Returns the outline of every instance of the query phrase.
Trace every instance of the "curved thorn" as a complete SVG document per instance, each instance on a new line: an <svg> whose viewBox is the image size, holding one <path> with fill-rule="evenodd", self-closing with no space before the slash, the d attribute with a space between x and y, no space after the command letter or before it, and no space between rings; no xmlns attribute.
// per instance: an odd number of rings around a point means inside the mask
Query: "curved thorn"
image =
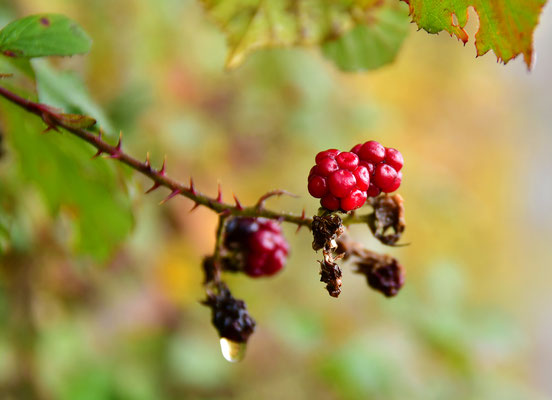
<svg viewBox="0 0 552 400"><path fill-rule="evenodd" d="M148 194L157 189L161 186L158 182L154 182L152 186L144 193L147 194Z"/></svg>
<svg viewBox="0 0 552 400"><path fill-rule="evenodd" d="M146 167L146 168L150 169L151 168L150 155L148 151L146 154L146 160L144 164Z"/></svg>
<svg viewBox="0 0 552 400"><path fill-rule="evenodd" d="M116 148L117 151L120 151L122 146L122 131L120 131L118 142L115 148Z"/></svg>
<svg viewBox="0 0 552 400"><path fill-rule="evenodd" d="M47 125L47 130L54 130L60 133L61 133L57 126L56 127L56 123L48 113L44 112L42 114L42 118L43 122Z"/></svg>
<svg viewBox="0 0 552 400"><path fill-rule="evenodd" d="M166 171L166 156L164 156L163 163L161 168L158 172L160 175L164 176Z"/></svg>
<svg viewBox="0 0 552 400"><path fill-rule="evenodd" d="M300 196L298 196L290 192L283 190L278 189L268 192L259 198L259 199L255 206L259 210L263 208L265 203L270 197L286 195L296 198Z"/></svg>
<svg viewBox="0 0 552 400"><path fill-rule="evenodd" d="M98 157L102 154L103 154L103 150L99 149L97 151L91 158L94 159Z"/></svg>
<svg viewBox="0 0 552 400"><path fill-rule="evenodd" d="M236 206L238 210L243 210L243 207L238 199L235 194L233 194L233 198L235 202Z"/></svg>
<svg viewBox="0 0 552 400"><path fill-rule="evenodd" d="M218 186L218 192L216 201L219 203L222 203L222 194L221 185L219 181Z"/></svg>
<svg viewBox="0 0 552 400"><path fill-rule="evenodd" d="M190 213L196 210L201 204L196 202L192 208L190 209L189 213Z"/></svg>
<svg viewBox="0 0 552 400"><path fill-rule="evenodd" d="M193 179L191 176L190 179L189 190L194 196L197 195L194 184Z"/></svg>
<svg viewBox="0 0 552 400"><path fill-rule="evenodd" d="M158 204L161 205L165 203L173 198L178 195L182 193L183 192L179 189L175 189L164 199Z"/></svg>

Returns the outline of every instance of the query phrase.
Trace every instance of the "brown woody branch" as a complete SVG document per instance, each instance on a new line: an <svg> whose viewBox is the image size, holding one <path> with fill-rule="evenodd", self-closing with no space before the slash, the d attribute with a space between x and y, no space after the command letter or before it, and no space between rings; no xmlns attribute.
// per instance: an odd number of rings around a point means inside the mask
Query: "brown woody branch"
<svg viewBox="0 0 552 400"><path fill-rule="evenodd" d="M50 106L28 100L0 86L0 95L21 108L41 118L47 126L46 131L63 129L91 144L97 151L94 157L105 155L109 158L115 159L153 180L153 186L145 192L149 193L161 187L169 188L170 194L161 202L163 203L179 195L189 198L195 203L194 208L204 206L220 214L249 217L261 217L278 220L294 224L299 227L304 226L310 227L312 223L312 218L306 218L304 212L299 215L291 213L274 211L265 208L264 203L270 197L289 193L279 190L273 191L263 195L255 205L247 207L242 206L238 199L234 196L235 204L228 204L223 202L220 187L216 198L210 197L198 191L195 187L192 178L188 186L173 179L166 174L166 165L165 161L160 169L152 168L148 154L145 161L139 161L123 151L122 146L122 135L116 145L111 145L102 139L102 131L95 133L78 125L82 123L78 117L92 122L90 126L94 124L93 120L87 117L64 114L63 112ZM344 224L366 223L367 217L352 214L344 218Z"/></svg>

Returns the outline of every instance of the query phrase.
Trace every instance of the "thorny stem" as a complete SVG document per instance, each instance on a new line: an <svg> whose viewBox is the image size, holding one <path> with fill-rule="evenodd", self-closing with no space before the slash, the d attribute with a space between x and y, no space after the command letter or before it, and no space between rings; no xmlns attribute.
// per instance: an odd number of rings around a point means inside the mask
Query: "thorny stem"
<svg viewBox="0 0 552 400"><path fill-rule="evenodd" d="M167 201L176 196L181 195L190 199L195 202L194 208L200 205L204 206L220 214L247 217L261 217L278 220L294 224L300 227L305 226L310 228L313 219L305 217L304 212L300 215L291 213L274 211L264 208L264 202L268 197L287 193L282 191L271 192L261 198L255 206L243 207L234 195L235 204L223 203L220 188L217 198L210 197L196 190L191 178L188 186L167 176L165 162L160 169L156 169L151 166L148 156L144 162L137 160L122 150L121 137L115 146L109 144L102 139L102 131L98 134L82 128L73 126L63 118L63 113L56 109L47 105L28 100L0 86L0 95L14 104L27 111L40 117L47 124L47 130L56 130L60 127L87 142L97 149L96 156L104 154L111 158L118 160L124 164L148 177L153 181L153 185L146 193L150 192L160 187L167 187L171 192L163 202ZM366 222L366 216L359 216L352 214L344 218L343 224L348 225Z"/></svg>

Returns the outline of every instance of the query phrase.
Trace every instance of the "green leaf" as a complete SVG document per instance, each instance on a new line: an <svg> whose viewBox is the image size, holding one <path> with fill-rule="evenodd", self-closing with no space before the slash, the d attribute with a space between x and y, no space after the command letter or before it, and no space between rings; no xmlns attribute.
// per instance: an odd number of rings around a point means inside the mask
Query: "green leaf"
<svg viewBox="0 0 552 400"><path fill-rule="evenodd" d="M269 1L257 0L201 0L210 17L221 26L222 30L226 33L230 49L226 64L229 69L240 65L248 54L257 49L273 47L318 45L342 35L355 26L364 22L374 8L379 8L382 2L378 0L273 0ZM409 25L407 20L404 25Z"/></svg>
<svg viewBox="0 0 552 400"><path fill-rule="evenodd" d="M36 187L42 195L47 207L54 216L62 212L73 225L73 236L66 239L78 252L90 255L99 260L105 260L128 235L133 227L133 218L130 201L119 181L115 166L106 159L91 160L92 147L67 133L61 134L54 132L40 135L44 127L41 121L16 107L2 100L0 109L10 144L19 169L20 179L24 184Z"/></svg>
<svg viewBox="0 0 552 400"><path fill-rule="evenodd" d="M539 14L547 0L409 0L410 9L413 20L422 28L430 33L437 33L443 30L455 35L466 44L468 36L464 28L468 19L468 8L473 6L479 17L479 29L475 37L478 57L485 54L492 49L498 59L506 63L520 54L524 57L525 62L529 68L532 62L533 48L533 33L539 21Z"/></svg>
<svg viewBox="0 0 552 400"><path fill-rule="evenodd" d="M336 63L339 68L346 71L359 71L376 69L393 61L409 31L409 19L407 7L397 2L387 2L387 5L370 10L366 22L358 25L340 38L325 43L322 48L325 55Z"/></svg>
<svg viewBox="0 0 552 400"><path fill-rule="evenodd" d="M89 52L91 45L91 40L82 28L74 21L62 15L54 14L40 14L30 16L11 22L0 31L0 52L11 57L23 57L28 58L48 56L67 56Z"/></svg>
<svg viewBox="0 0 552 400"><path fill-rule="evenodd" d="M89 146L70 135L53 132L42 135L43 125L38 119L33 119L26 113L11 106L6 114L9 119L10 139L19 159L18 165L25 180L31 182L40 190L53 214L63 211L73 221L75 235L72 241L79 252L91 255L100 260L106 258L129 234L133 225L133 220L129 200L118 183L114 168L103 159L90 160L91 150Z"/></svg>
<svg viewBox="0 0 552 400"><path fill-rule="evenodd" d="M30 80L32 85L34 86L34 80L35 78L34 71L30 63L29 59L15 58L7 57L1 54L0 55L0 72L3 74L8 74L17 77Z"/></svg>

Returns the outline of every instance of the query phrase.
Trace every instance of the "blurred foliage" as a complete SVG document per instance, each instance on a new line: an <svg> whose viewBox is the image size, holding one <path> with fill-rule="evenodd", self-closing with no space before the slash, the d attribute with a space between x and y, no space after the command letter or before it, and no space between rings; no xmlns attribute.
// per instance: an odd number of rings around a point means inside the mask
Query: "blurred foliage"
<svg viewBox="0 0 552 400"><path fill-rule="evenodd" d="M476 46L478 55L483 55L492 50L495 54L497 59L506 63L522 53L527 67L531 68L533 57L533 33L538 23L541 10L547 0L508 0L498 3L491 0L412 0L408 2L413 19L420 27L431 33L437 33L444 30L457 37L465 43L469 40L467 33L464 29L468 19L468 7L473 7L477 13L480 25L480 29L476 33Z"/></svg>
<svg viewBox="0 0 552 400"><path fill-rule="evenodd" d="M114 143L118 129L124 129L127 151L138 156L149 150L156 166L167 153L168 173L185 181L192 172L198 188L213 195L220 179L227 201L232 190L247 204L271 188L286 188L303 198L271 200L270 207L315 213L317 200L308 198L304 182L316 151L330 147L347 148L371 138L402 150L407 162L402 194L406 200L408 248L382 249L364 227L355 227L352 235L377 250L398 256L408 271L406 289L391 302L373 291L345 265L343 294L338 301L329 298L318 280L318 268L307 231L294 235L294 227L284 227L293 249L286 269L273 279L252 280L242 276L227 277L234 294L246 300L258 326L243 363L230 365L221 357L216 333L210 325L208 310L197 303L202 297L200 259L212 251L216 216L202 208L190 214L191 203L180 198L158 207L165 193L143 196L147 182L106 159L90 160L94 150L69 135L52 132L40 136L43 124L1 101L0 114L4 153L0 160L0 344L0 397L11 399L385 399L544 399L546 379L537 375L549 341L536 342L539 324L545 324L549 315L536 313L549 298L548 244L551 232L527 217L534 210L524 193L532 193L531 164L543 168L548 152L536 157L537 132L528 131L532 104L517 75L505 73L490 60L477 60L446 37L430 40L413 33L395 64L367 75L344 75L315 52L275 49L254 53L240 68L225 73L226 41L194 0L48 0L0 1L0 19L6 23L15 17L44 12L65 14L78 21L95 41L90 56L19 64L2 56L2 64L18 75L1 83L72 113L84 112L96 118ZM32 91L35 71L39 92ZM546 179L534 179L539 188Z"/></svg>
<svg viewBox="0 0 552 400"><path fill-rule="evenodd" d="M228 37L229 52L225 66L232 68L239 66L250 52L262 48L307 45L331 45L332 50L324 52L341 67L345 69L373 69L375 64L383 65L393 60L405 37L408 24L406 16L406 7L400 7L397 2L370 0L343 0L328 2L323 0L307 1L295 1L283 0L267 2L260 0L253 1L233 0L200 0L207 12L219 25ZM359 49L363 54L353 61L351 56ZM337 40L344 35L344 41ZM379 45L373 44L374 39ZM394 19L394 23L389 22Z"/></svg>
<svg viewBox="0 0 552 400"><path fill-rule="evenodd" d="M81 53L86 53L90 50L91 44L90 39L78 24L63 15L47 14L29 16L16 20L5 26L0 32L0 50L3 54L15 57L70 56Z"/></svg>

